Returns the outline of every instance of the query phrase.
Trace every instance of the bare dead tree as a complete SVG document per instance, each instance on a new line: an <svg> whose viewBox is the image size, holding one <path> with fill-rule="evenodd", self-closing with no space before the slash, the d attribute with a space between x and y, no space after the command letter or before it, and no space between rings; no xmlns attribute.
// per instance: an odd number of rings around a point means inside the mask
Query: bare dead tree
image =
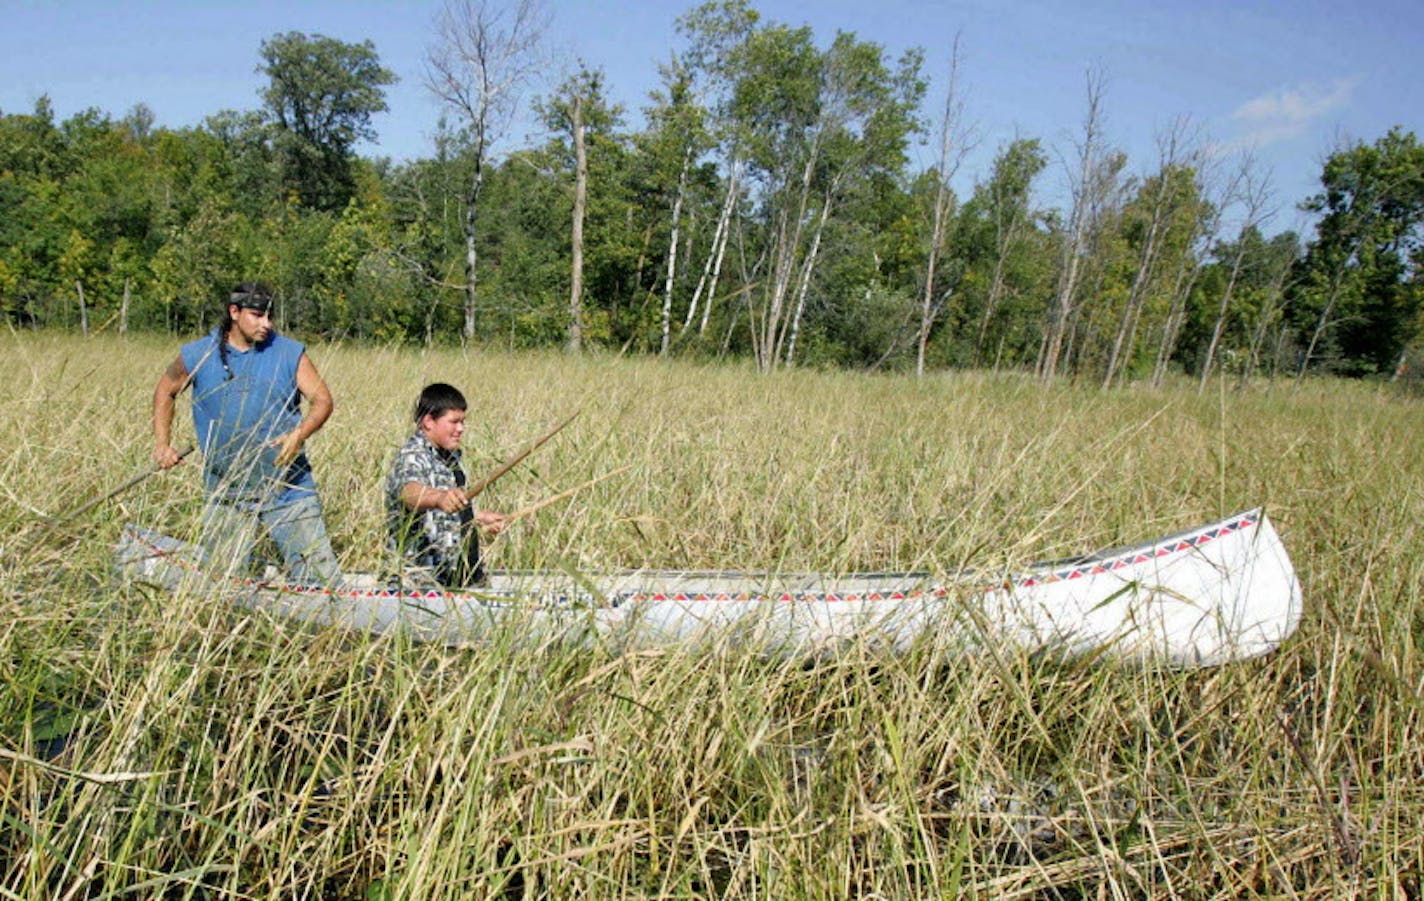
<svg viewBox="0 0 1424 901"><path fill-rule="evenodd" d="M995 262L974 347L974 364L977 368L983 360L982 352L992 323L1007 289L1007 269L1013 248L1027 231L1031 215L1026 205L1009 202L1003 196L996 196L994 205ZM993 368L998 369L998 359L1002 350L1002 339Z"/></svg>
<svg viewBox="0 0 1424 901"><path fill-rule="evenodd" d="M959 94L960 46L961 34L956 34L952 49L946 98L940 132L940 149L930 242L928 250L917 337L916 376L923 377L929 334L944 305L944 294L936 294L935 277L948 220L953 211L954 197L949 184L970 148L963 120L963 101Z"/></svg>
<svg viewBox="0 0 1424 901"><path fill-rule="evenodd" d="M1234 291L1239 279L1247 252L1247 234L1265 221L1274 212L1268 209L1272 194L1269 175L1259 172L1253 156L1249 152L1243 155L1233 191L1242 206L1243 220L1233 252L1227 280L1220 299L1211 337L1208 343L1200 375L1198 394L1203 393L1207 385L1226 323Z"/></svg>
<svg viewBox="0 0 1424 901"><path fill-rule="evenodd" d="M468 136L471 173L463 199L464 208L465 272L463 337L472 338L476 324L476 240L480 194L492 144L506 132L517 110L521 91L539 67L538 51L548 19L539 0L518 0L507 8L489 0L448 0L436 20L437 41L427 49L425 86L459 118Z"/></svg>
<svg viewBox="0 0 1424 901"><path fill-rule="evenodd" d="M1105 369L1102 387L1108 388L1125 373L1135 348L1137 331L1151 287L1157 275L1160 253L1173 219L1179 211L1181 202L1178 183L1184 175L1183 168L1196 153L1186 146L1189 140L1187 119L1179 117L1164 131L1157 135L1158 159L1157 179L1151 190L1146 225L1138 255L1137 266Z"/></svg>
<svg viewBox="0 0 1424 901"><path fill-rule="evenodd" d="M1214 217L1198 216L1189 242L1190 248L1179 260L1170 295L1168 311L1163 319L1151 382L1153 388L1161 388L1186 320L1187 303L1201 271L1207 243L1216 228Z"/></svg>
<svg viewBox="0 0 1424 901"><path fill-rule="evenodd" d="M1105 346L1111 317L1108 286L1112 273L1113 243L1121 232L1127 194L1135 185L1132 179L1123 178L1127 157L1120 151L1104 153L1090 176L1084 240L1079 267L1079 287L1065 331L1065 340L1059 360L1059 371L1069 374L1075 383L1084 375L1086 363L1095 359L1099 348Z"/></svg>
<svg viewBox="0 0 1424 901"><path fill-rule="evenodd" d="M1124 177L1127 159L1123 152L1114 150L1103 154L1090 174L1088 198L1082 247L1079 253L1077 287L1070 314L1064 326L1064 340L1058 360L1057 372L1070 375L1075 384L1085 373L1085 366L1100 356L1099 349L1106 347L1112 310L1108 301L1111 295L1108 289L1113 271L1113 245L1120 232L1128 193L1134 186L1134 180Z"/></svg>
<svg viewBox="0 0 1424 901"><path fill-rule="evenodd" d="M1167 313L1162 323L1151 383L1155 389L1163 385L1187 318L1188 302L1204 267L1211 245L1220 229L1225 201L1225 190L1218 190L1221 182L1220 168L1214 157L1204 153L1199 159L1198 183L1200 187L1197 209L1192 211L1191 230L1187 237L1187 251L1180 256L1173 281Z"/></svg>
<svg viewBox="0 0 1424 901"><path fill-rule="evenodd" d="M1101 71L1094 69L1086 74L1087 109L1083 121L1082 141L1077 144L1076 174L1069 172L1072 207L1061 250L1059 278L1049 311L1049 318L1039 356L1037 371L1042 380L1051 380L1057 373L1065 342L1074 314L1082 258L1086 249L1091 212L1100 188L1100 172L1104 155L1102 100L1105 80Z"/></svg>

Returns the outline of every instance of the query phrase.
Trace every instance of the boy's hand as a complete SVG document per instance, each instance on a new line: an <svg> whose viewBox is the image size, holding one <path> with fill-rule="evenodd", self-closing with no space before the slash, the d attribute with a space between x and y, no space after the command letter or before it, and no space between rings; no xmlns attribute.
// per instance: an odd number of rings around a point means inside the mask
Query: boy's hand
<svg viewBox="0 0 1424 901"><path fill-rule="evenodd" d="M468 505L469 501L463 489L457 487L445 490L439 500L438 508L447 513L454 513L458 512Z"/></svg>
<svg viewBox="0 0 1424 901"><path fill-rule="evenodd" d="M506 524L506 518L501 514L489 511L480 511L475 518L476 524L481 528L486 530L492 535L500 533Z"/></svg>

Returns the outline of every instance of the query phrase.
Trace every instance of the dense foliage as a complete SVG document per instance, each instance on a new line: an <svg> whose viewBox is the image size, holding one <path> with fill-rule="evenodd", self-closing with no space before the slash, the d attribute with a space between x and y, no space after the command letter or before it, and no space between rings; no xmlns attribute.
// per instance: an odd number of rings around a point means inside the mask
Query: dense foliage
<svg viewBox="0 0 1424 901"><path fill-rule="evenodd" d="M912 170L906 149L940 127L927 119L923 55L889 59L883 47L840 32L824 43L810 30L765 21L745 1L703 4L678 20L684 46L671 56L638 126L607 100L603 74L588 66L534 103L554 135L544 144L491 154L492 112L507 112L513 96L461 94L460 52L484 20L449 18L443 26L447 111L429 157L397 163L356 155L393 79L372 46L295 33L274 35L257 50L269 83L258 110L218 111L196 128L161 128L142 104L120 118L93 109L59 122L44 97L28 113L0 111L0 313L15 326L190 332L203 325L230 283L259 277L279 290L283 323L308 334L405 342L471 339L519 348L572 342L652 353L748 356L764 371L788 365L1003 367L1117 383L1179 371L1388 373L1399 368L1419 331L1424 227L1424 149L1405 131L1337 150L1323 165L1321 193L1301 203L1319 216L1314 237L1262 232L1273 204L1257 171L1230 178L1173 130L1152 165L1129 159L1106 143L1092 89L1069 209L1044 206L1035 187L1055 153L1029 136L1005 145L965 199L946 191L949 172Z"/></svg>

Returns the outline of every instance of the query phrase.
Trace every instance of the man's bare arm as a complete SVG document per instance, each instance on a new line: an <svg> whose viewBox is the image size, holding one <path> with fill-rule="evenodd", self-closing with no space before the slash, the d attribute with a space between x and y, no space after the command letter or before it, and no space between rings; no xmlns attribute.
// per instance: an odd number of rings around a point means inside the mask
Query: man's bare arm
<svg viewBox="0 0 1424 901"><path fill-rule="evenodd" d="M177 396L186 388L188 381L188 372L180 354L166 369L158 380L153 397L152 424L155 441L153 457L156 464L163 469L170 468L181 461L181 456L171 445L171 431Z"/></svg>
<svg viewBox="0 0 1424 901"><path fill-rule="evenodd" d="M308 403L308 411L297 427L274 442L280 449L276 461L277 465L284 466L296 458L308 438L323 426L334 410L334 400L327 385L308 356L304 352L299 361L296 378L298 390Z"/></svg>

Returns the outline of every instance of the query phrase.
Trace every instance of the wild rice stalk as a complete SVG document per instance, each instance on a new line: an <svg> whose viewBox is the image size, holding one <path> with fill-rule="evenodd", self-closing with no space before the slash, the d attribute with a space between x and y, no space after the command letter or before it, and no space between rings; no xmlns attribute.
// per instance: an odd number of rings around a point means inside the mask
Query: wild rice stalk
<svg viewBox="0 0 1424 901"><path fill-rule="evenodd" d="M470 647L448 649L295 624L190 590L168 593L113 581L109 553L124 520L191 538L203 498L193 465L153 477L59 531L38 526L148 463L147 403L171 342L19 333L0 342L0 622L0 890L12 897L431 897L435 896L894 897L1415 896L1424 870L1421 625L1424 621L1424 500L1419 402L1359 384L1319 381L1292 392L1253 389L1199 399L1192 385L1109 393L986 373L909 378L797 371L762 378L744 367L556 355L313 346L312 355L337 396L337 414L310 445L334 541L350 570L380 563L383 469L411 427L408 407L426 381L452 381L473 399L466 468L486 472L576 406L585 413L480 498L487 508L514 511L625 466L627 471L539 511L493 546L494 566L829 570L1013 571L1028 563L1155 536L1264 502L1303 578L1308 617L1300 633L1272 657L1204 672L1143 671L1096 661L1057 664L1001 649L965 656L927 642L896 658L864 645L821 659L768 658L732 643L648 653L529 640L518 623Z"/></svg>

